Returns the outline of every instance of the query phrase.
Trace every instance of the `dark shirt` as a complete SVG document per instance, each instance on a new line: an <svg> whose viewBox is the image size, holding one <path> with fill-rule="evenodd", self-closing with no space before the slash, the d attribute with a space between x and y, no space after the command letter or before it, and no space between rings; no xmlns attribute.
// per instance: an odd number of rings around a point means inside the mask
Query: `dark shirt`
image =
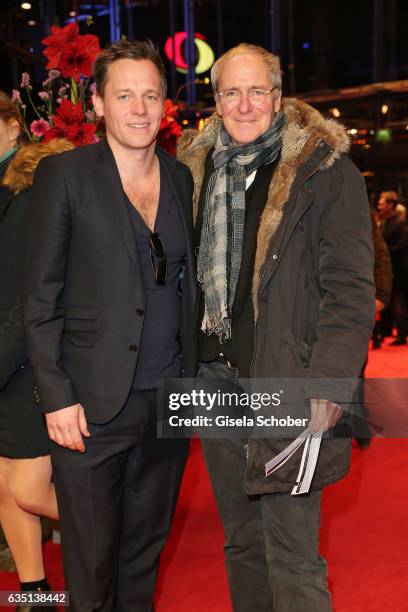
<svg viewBox="0 0 408 612"><path fill-rule="evenodd" d="M164 173L160 166L160 195L154 231L158 232L163 243L167 259L167 280L165 285L158 285L155 279L150 257L149 237L150 231L140 215L126 197L135 236L146 295L146 303L143 327L133 387L133 391L155 389L160 379L180 377L180 324L181 312L180 279L186 255L186 243L182 220L174 195ZM154 254L155 263L159 261Z"/></svg>
<svg viewBox="0 0 408 612"><path fill-rule="evenodd" d="M203 293L200 289L200 300L199 321L200 329L198 337L198 361L212 361L221 352L232 362L237 364L239 375L244 378L249 377L253 350L254 326L254 315L252 299L252 281L257 243L257 235L260 221L267 199L270 184L277 161L271 164L262 166L257 170L254 180L245 193L246 205L245 227L244 232L242 260L239 278L232 313L232 328L231 339L223 343L219 341L218 336L214 334L208 335L200 330L205 308ZM195 240L198 248L200 241L205 196L210 175L214 168L212 160L212 150L210 150L205 161L205 175L201 192L195 232Z"/></svg>

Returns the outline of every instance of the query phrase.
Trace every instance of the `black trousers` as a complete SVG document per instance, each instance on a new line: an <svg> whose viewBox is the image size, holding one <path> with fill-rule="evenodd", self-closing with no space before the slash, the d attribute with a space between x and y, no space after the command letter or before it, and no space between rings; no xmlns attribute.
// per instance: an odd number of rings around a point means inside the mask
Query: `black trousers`
<svg viewBox="0 0 408 612"><path fill-rule="evenodd" d="M121 412L109 423L101 425L89 424L90 438L85 439L86 451L82 453L64 448L56 444L52 444L52 464L60 517L61 538L66 586L70 593L70 612L151 612L155 582L160 555L170 527L188 451L188 440L158 439L156 431L156 391L147 391L131 395Z"/></svg>

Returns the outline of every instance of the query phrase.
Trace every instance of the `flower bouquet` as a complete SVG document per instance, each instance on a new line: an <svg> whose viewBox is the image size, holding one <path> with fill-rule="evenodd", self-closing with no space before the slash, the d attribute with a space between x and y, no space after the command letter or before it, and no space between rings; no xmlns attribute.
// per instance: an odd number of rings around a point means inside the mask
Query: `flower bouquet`
<svg viewBox="0 0 408 612"><path fill-rule="evenodd" d="M26 71L22 74L20 90L13 90L12 97L20 106L23 118L25 133L30 142L47 142L56 138L66 138L77 146L97 142L104 132L103 122L99 121L93 109L92 100L96 87L91 77L93 64L100 51L99 38L91 34L80 35L77 22L64 27L52 26L50 35L41 41L45 46L43 53L47 59L48 78L42 83L42 88L36 95L38 101L34 99L30 76ZM177 139L182 130L177 122L178 108L171 100L166 100L157 142L170 153L174 154ZM32 120L27 119L29 114L36 117ZM28 113L28 106L32 110Z"/></svg>
<svg viewBox="0 0 408 612"><path fill-rule="evenodd" d="M90 34L80 35L77 22L61 28L54 25L51 29L52 34L41 41L46 47L43 52L48 60L48 77L42 84L42 89L37 93L38 103L33 100L30 74L23 72L19 91L13 90L13 97L21 106L26 135L30 141L48 141L55 138L65 138L77 145L89 144L98 140L96 117L92 108L91 97L95 88L90 79L92 75L92 66L100 50L98 37ZM27 102L36 118L27 126Z"/></svg>

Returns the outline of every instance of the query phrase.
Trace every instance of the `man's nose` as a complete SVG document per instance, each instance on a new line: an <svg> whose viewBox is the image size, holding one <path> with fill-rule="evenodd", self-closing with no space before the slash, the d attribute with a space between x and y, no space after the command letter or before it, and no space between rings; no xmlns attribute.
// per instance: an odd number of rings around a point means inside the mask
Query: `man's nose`
<svg viewBox="0 0 408 612"><path fill-rule="evenodd" d="M239 111L242 113L250 112L253 108L248 92L241 92L241 93L238 106Z"/></svg>
<svg viewBox="0 0 408 612"><path fill-rule="evenodd" d="M146 106L145 102L142 97L138 98L134 98L132 101L131 108L131 112L134 114L145 114L146 110Z"/></svg>

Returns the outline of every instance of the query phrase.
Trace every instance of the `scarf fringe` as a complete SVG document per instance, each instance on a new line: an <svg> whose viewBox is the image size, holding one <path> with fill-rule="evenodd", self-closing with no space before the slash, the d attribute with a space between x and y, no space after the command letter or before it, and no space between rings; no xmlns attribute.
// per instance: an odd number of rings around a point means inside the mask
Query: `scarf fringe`
<svg viewBox="0 0 408 612"><path fill-rule="evenodd" d="M228 314L228 308L224 302L220 308L220 312L211 316L209 314L206 308L201 326L201 330L208 335L216 334L219 338L220 342L224 342L231 338L231 320Z"/></svg>

